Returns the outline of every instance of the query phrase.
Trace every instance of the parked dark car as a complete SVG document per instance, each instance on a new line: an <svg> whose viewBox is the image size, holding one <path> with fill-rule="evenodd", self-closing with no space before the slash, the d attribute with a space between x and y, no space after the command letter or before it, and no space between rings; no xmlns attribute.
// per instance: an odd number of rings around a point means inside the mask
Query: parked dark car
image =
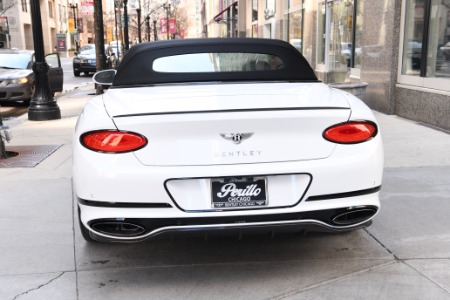
<svg viewBox="0 0 450 300"><path fill-rule="evenodd" d="M0 49L0 101L21 101L25 103L29 103L35 90L35 81L34 74L32 70L32 66L35 60L34 51L30 50L6 49ZM52 53L45 56L45 59L50 68L48 74L51 93L61 92L63 88L63 71L61 65L60 58L58 53Z"/></svg>
<svg viewBox="0 0 450 300"><path fill-rule="evenodd" d="M82 73L87 74L96 72L96 51L95 44L86 44L81 47L80 51L75 53L76 54L73 60L73 70L74 76L78 77ZM110 45L105 45L105 53L107 61L107 68L112 68L115 66L115 62L116 58L113 50Z"/></svg>
<svg viewBox="0 0 450 300"><path fill-rule="evenodd" d="M440 48L441 51L444 55L447 61L450 60L450 42L447 42L446 44L441 47Z"/></svg>

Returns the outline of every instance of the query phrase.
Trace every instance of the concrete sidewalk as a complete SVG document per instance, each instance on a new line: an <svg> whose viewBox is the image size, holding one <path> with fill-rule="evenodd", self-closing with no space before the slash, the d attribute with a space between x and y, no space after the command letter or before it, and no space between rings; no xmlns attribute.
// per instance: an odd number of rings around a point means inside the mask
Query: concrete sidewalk
<svg viewBox="0 0 450 300"><path fill-rule="evenodd" d="M381 195L382 209L370 228L345 234L311 234L304 237L287 235L270 239L266 237L251 237L242 241L221 239L206 242L201 240L152 241L136 244L86 244L80 235L71 187L71 154L72 134L78 116L84 104L96 93L91 83L57 98L63 119L43 122L27 121L27 115L4 122L11 127L13 139L7 147L27 145L62 145L56 151L33 168L0 168L0 299L288 299L446 299L450 299L450 168L450 135L395 116L389 116L377 113L385 146L385 174Z"/></svg>

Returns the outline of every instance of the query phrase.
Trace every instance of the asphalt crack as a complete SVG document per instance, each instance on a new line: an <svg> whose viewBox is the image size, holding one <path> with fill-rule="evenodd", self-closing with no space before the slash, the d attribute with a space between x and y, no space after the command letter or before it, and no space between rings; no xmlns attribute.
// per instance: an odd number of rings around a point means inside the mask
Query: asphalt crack
<svg viewBox="0 0 450 300"><path fill-rule="evenodd" d="M62 272L62 273L47 282L36 287L28 290L14 297L12 300L15 300L24 295L28 294L30 292L41 289L41 288L46 286L50 284L59 278L66 273L64 272Z"/></svg>

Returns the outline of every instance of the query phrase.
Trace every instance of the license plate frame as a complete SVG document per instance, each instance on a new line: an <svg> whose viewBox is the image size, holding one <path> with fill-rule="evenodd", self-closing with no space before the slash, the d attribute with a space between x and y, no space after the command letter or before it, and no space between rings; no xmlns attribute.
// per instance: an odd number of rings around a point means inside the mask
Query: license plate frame
<svg viewBox="0 0 450 300"><path fill-rule="evenodd" d="M245 176L243 177L228 177L211 179L211 207L214 209L236 209L263 208L268 206L267 183L267 178L263 176Z"/></svg>

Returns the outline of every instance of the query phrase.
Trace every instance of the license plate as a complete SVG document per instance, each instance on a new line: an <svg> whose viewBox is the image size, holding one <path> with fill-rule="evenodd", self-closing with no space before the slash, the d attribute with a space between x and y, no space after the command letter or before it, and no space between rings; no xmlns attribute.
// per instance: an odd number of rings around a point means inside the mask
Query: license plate
<svg viewBox="0 0 450 300"><path fill-rule="evenodd" d="M239 177L235 178L211 179L212 203L212 208L228 209L230 208L265 207L268 203L266 193L266 177Z"/></svg>

